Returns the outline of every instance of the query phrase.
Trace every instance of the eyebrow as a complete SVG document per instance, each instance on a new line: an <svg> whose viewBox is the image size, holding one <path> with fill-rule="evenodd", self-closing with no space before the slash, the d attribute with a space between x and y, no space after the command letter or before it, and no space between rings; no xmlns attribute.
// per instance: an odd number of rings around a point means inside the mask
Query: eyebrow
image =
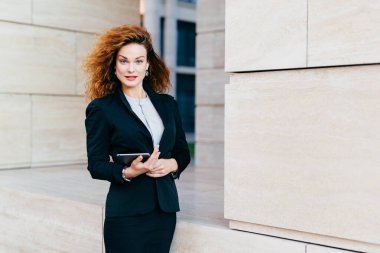
<svg viewBox="0 0 380 253"><path fill-rule="evenodd" d="M120 56L124 58L124 59L128 59L128 58L120 54L117 56ZM135 58L138 59L142 57L143 57L145 56L140 56Z"/></svg>

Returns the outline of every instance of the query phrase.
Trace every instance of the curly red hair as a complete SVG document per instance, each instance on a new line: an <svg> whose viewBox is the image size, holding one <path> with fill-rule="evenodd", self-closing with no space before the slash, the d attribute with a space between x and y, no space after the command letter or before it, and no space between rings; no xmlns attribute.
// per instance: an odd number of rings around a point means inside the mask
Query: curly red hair
<svg viewBox="0 0 380 253"><path fill-rule="evenodd" d="M85 94L88 99L91 100L105 96L115 92L120 83L115 74L115 64L117 54L122 47L130 43L136 43L144 46L147 51L147 60L149 63L149 73L148 80L153 90L159 93L167 92L170 87L170 73L168 68L161 58L157 54L153 48L151 37L145 28L139 26L129 25L124 25L105 30L98 38L95 44L84 61L83 68L88 74L88 78L86 84L86 89Z"/></svg>

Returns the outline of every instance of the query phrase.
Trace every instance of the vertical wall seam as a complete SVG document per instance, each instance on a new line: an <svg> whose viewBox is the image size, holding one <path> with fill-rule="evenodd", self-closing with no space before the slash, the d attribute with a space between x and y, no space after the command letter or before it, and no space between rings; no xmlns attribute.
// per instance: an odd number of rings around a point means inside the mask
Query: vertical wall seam
<svg viewBox="0 0 380 253"><path fill-rule="evenodd" d="M305 253L307 253L307 246L309 245L305 244Z"/></svg>
<svg viewBox="0 0 380 253"><path fill-rule="evenodd" d="M104 238L104 229L105 213L105 208L106 207L102 206L102 230L101 243L102 253L106 252L105 251Z"/></svg>
<svg viewBox="0 0 380 253"><path fill-rule="evenodd" d="M74 55L75 53L74 59L75 81L74 87L74 91L73 91L75 95L78 95L78 85L79 81L78 72L78 66L82 66L80 65L78 65L78 32L74 32L74 51L75 49Z"/></svg>
<svg viewBox="0 0 380 253"><path fill-rule="evenodd" d="M31 94L29 95L30 101L30 167L32 167L33 161L33 131L34 127L33 122L33 95Z"/></svg>
<svg viewBox="0 0 380 253"><path fill-rule="evenodd" d="M34 1L32 0L31 1L31 24L35 23L34 22L34 18L33 20L34 14L33 16L34 12L34 7L33 9L34 5Z"/></svg>
<svg viewBox="0 0 380 253"><path fill-rule="evenodd" d="M306 67L310 66L309 65L308 60L308 54L309 48L308 50L309 39L308 35L309 25L309 21L308 17L309 11L309 6L308 1L310 0L306 0Z"/></svg>

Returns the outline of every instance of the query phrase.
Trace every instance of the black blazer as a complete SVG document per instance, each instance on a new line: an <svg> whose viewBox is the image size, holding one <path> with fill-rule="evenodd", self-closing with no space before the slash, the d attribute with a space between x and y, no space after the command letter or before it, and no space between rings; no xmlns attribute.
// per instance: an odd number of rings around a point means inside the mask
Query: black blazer
<svg viewBox="0 0 380 253"><path fill-rule="evenodd" d="M172 174L157 179L149 177L144 174L132 179L131 182L125 182L122 177L122 170L125 165L117 161L116 154L121 153L136 153L143 152L152 153L154 148L152 138L150 133L143 123L132 110L122 91L121 86L115 93L102 98L95 99L86 108L86 120L88 168L92 177L96 179L107 180L111 182L106 202L106 217L125 216L148 213L158 206L165 212L179 212L179 206L177 190ZM175 158L178 164L178 172L175 174L177 178L190 162L190 156L188 146L182 125L176 101L170 95L154 93L149 84L144 84L144 89L163 121L164 131L160 143L160 158ZM113 161L109 160L111 155Z"/></svg>

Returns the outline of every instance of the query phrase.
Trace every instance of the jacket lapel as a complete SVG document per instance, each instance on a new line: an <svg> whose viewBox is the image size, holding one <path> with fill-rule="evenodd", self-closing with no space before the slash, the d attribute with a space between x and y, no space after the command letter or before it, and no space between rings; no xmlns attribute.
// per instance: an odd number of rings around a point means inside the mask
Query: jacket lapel
<svg viewBox="0 0 380 253"><path fill-rule="evenodd" d="M150 87L145 87L148 85L144 85L144 89L147 93L152 103L157 111L163 122L164 126L167 121L167 111L159 95L152 90L151 89Z"/></svg>
<svg viewBox="0 0 380 253"><path fill-rule="evenodd" d="M140 123L145 131L144 131L148 138L149 137L153 142L153 139L149 131L145 125L135 113L132 109L123 92L121 88L121 86L119 86L118 90L117 95L129 112L132 116L133 117Z"/></svg>
<svg viewBox="0 0 380 253"><path fill-rule="evenodd" d="M167 125L168 117L167 113L168 113L167 109L157 93L151 88L150 84L144 82L143 85L144 90L146 91L153 105L157 111L162 121L164 126L164 130L160 142L160 146L164 148L165 142L166 129L165 126ZM146 131L145 131L148 137L149 136L152 140L152 137L149 131L146 127L145 125L140 119L133 111L124 94L120 84L117 94L120 99L130 113L136 120L140 122Z"/></svg>
<svg viewBox="0 0 380 253"><path fill-rule="evenodd" d="M144 89L147 93L151 101L158 113L162 121L164 126L164 130L160 141L160 148L161 150L164 146L165 148L166 132L167 134L166 128L168 121L168 113L169 113L167 108L165 108L165 105L159 95L160 94L155 93L149 84L148 83L144 83Z"/></svg>
<svg viewBox="0 0 380 253"><path fill-rule="evenodd" d="M121 88L121 86L119 86L117 94L120 99L122 102L132 114L138 118L138 117L133 111L124 94Z"/></svg>

